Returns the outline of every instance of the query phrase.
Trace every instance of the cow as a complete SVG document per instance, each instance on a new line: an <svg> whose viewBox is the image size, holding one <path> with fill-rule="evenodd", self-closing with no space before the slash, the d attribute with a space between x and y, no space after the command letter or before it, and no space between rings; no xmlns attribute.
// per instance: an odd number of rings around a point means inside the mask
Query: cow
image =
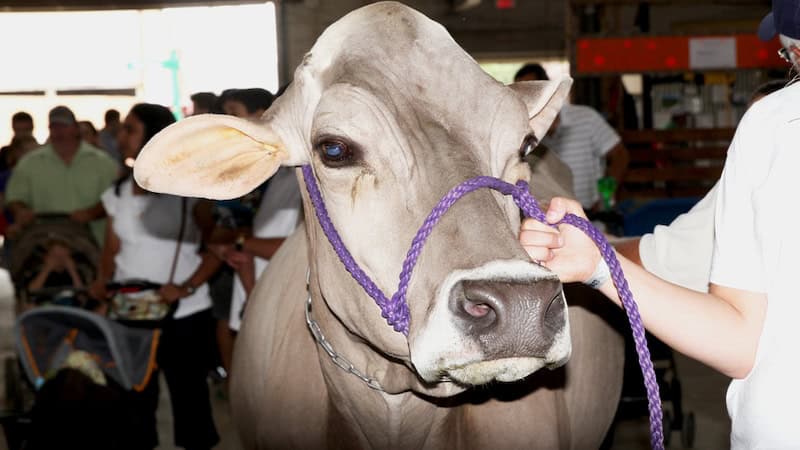
<svg viewBox="0 0 800 450"><path fill-rule="evenodd" d="M322 229L307 191L303 189L305 222L272 259L251 296L237 341L230 385L233 416L245 448L462 449L597 449L614 416L621 389L623 349L621 337L598 312L606 303L591 297L592 289L567 286L570 308L556 275L527 258L517 239L521 213L510 199L490 190L478 190L456 202L431 232L408 286L409 327L405 335L388 326L375 302L348 273ZM490 78L439 24L407 6L382 1L352 11L325 30L295 72L292 84L258 122L217 115L200 115L174 124L151 140L135 162L135 180L147 190L215 199L243 196L283 166L310 166L332 221L353 258L384 293L394 293L409 244L428 213L451 187L482 174L513 182L532 179L524 158L547 131L569 93L571 81L526 82L506 86ZM306 181L298 168L300 186Z"/></svg>

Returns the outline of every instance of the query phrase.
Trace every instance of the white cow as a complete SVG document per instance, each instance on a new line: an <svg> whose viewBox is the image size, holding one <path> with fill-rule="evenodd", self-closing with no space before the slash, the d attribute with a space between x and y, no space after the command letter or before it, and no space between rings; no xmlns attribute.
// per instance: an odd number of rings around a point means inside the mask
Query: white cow
<svg viewBox="0 0 800 450"><path fill-rule="evenodd" d="M247 448L484 448L597 448L612 419L621 389L622 339L596 315L585 308L566 308L561 286L554 274L530 261L518 243L519 212L510 199L482 189L458 201L432 231L409 284L410 328L407 336L392 329L381 316L377 305L346 271L321 228L306 191L304 197L306 223L277 253L253 294L237 344L231 384L234 415ZM394 2L380 2L355 10L328 28L306 56L289 88L258 123L215 114L193 117L173 125L151 140L136 162L135 177L142 186L153 191L212 198L230 198L243 195L272 175L280 165L311 165L334 224L355 260L385 293L393 294L410 241L430 210L451 187L480 174L513 182L531 177L522 158L545 133L568 94L570 81L520 83L507 87L493 80L453 41L444 28L414 10ZM325 338L324 345L313 337L307 323L318 326ZM555 368L565 362L573 354L565 368L530 375L542 367ZM586 289L569 301L586 296Z"/></svg>

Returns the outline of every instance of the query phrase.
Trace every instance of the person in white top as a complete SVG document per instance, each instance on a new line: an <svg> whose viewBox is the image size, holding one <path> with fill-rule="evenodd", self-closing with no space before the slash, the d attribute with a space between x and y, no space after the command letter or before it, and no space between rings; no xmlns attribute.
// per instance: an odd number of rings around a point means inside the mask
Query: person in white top
<svg viewBox="0 0 800 450"><path fill-rule="evenodd" d="M296 229L301 217L301 196L297 178L292 168L281 168L271 179L262 197L260 205L254 218L252 236L240 236L237 245L221 250L223 257L237 272L234 283L229 320L229 325L232 330L239 330L246 301L255 284L257 278L267 267L269 260L288 236Z"/></svg>
<svg viewBox="0 0 800 450"><path fill-rule="evenodd" d="M174 422L175 446L196 449L211 449L219 440L213 420L206 377L210 368L213 349L213 321L210 310L211 302L206 281L220 266L219 260L200 251L203 233L214 227L210 204L206 202L150 193L138 186L131 176L103 193L101 199L108 216L107 227L97 279L92 285L91 292L98 299L106 299L105 284L112 280L142 279L163 285L158 293L165 302L178 304L173 317L164 322L157 352L158 367L163 370L170 393ZM150 104L136 104L125 119L120 137L120 147L126 158L135 158L146 142L175 119L166 107ZM142 440L136 448L154 448L158 443L155 425L155 410L158 404L158 379L156 375L135 401L141 409L137 415L142 421L139 429L132 425L131 439ZM180 246L177 241L182 234Z"/></svg>
<svg viewBox="0 0 800 450"><path fill-rule="evenodd" d="M708 294L682 288L656 277L620 255L620 261L640 310L645 325L653 334L673 348L733 378L726 399L732 422L731 445L733 449L781 449L800 448L800 436L795 431L796 405L800 404L800 391L794 388L796 374L800 372L800 361L790 353L800 336L796 321L800 314L800 299L794 281L800 247L800 237L791 214L792 206L788 201L800 187L795 170L800 166L800 84L794 84L755 103L742 120L730 148L716 198L714 226L715 234ZM519 238L531 257L557 273L564 282L587 281L594 273L601 257L591 241L574 227L563 225L556 231L534 221L525 221ZM780 32L786 55L796 64L800 59L800 22L800 3L775 0L768 21ZM548 222L555 223L567 213L584 215L580 205L571 200L561 198L552 200L547 215ZM619 299L612 282L606 279L598 288L619 305Z"/></svg>
<svg viewBox="0 0 800 450"><path fill-rule="evenodd" d="M657 225L652 233L647 233L640 238L623 240L614 246L623 255L661 278L684 287L701 292L707 292L712 260L714 236L714 220L718 183L716 183L702 199L688 212L680 215L668 225ZM765 83L758 87L751 96L750 105L786 86L786 82L777 80Z"/></svg>

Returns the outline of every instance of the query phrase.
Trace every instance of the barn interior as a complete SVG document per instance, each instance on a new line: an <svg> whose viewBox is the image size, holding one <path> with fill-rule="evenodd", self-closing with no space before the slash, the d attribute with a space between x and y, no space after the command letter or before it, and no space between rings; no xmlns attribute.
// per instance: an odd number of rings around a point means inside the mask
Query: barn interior
<svg viewBox="0 0 800 450"><path fill-rule="evenodd" d="M516 72L529 63L540 63L552 80L567 76L575 79L568 103L592 107L618 136L628 153L624 177L601 186L592 220L614 239L634 239L672 221L695 206L719 180L736 127L750 105L753 92L768 83L787 85L795 75L780 54L781 44L777 37L764 42L755 35L761 21L771 8L770 0L406 0L402 2L443 25L456 42L489 74L502 84L513 84ZM109 109L116 109L124 119L134 105L144 102L167 106L178 122L198 112L192 95L207 91L218 97L227 89L262 88L274 95L292 81L294 72L322 32L346 13L373 2L362 0L197 1L193 0L0 0L0 59L4 60L0 85L0 145L13 142L12 115L26 111L36 127L31 131L37 145L49 142L48 125L54 107L66 104L80 121L88 121L97 134ZM650 335L651 350L661 390L666 449L721 449L730 447L731 425L724 398L730 378L673 350ZM4 204L0 315L0 353L5 361L0 370L5 389L0 390L0 448L23 449L30 430L30 412L38 389L21 362L19 316L38 305L16 278L32 268L30 259L22 260L14 214ZM650 429L640 373L629 341L625 377L616 416L602 447L608 449L650 449ZM225 369L210 368L207 380L219 441L213 449L236 450L244 448L231 415ZM174 449L172 412L166 383L162 378L158 410L159 449ZM10 144L1 151L4 184L15 173L6 158L12 151ZM104 256L97 242L85 264L95 267ZM63 238L72 246L85 244L91 237L68 233ZM42 256L54 235L46 234L31 251ZM625 323L621 322L621 333L630 334ZM172 260L172 246L165 257Z"/></svg>

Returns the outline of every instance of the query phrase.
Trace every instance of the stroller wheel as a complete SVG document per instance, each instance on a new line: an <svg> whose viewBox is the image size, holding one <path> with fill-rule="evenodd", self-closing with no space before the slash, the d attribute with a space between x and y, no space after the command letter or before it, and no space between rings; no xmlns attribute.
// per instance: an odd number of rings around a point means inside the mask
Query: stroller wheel
<svg viewBox="0 0 800 450"><path fill-rule="evenodd" d="M695 417L693 412L690 412L684 416L683 426L681 433L681 443L684 448L693 448L694 441L695 437Z"/></svg>

